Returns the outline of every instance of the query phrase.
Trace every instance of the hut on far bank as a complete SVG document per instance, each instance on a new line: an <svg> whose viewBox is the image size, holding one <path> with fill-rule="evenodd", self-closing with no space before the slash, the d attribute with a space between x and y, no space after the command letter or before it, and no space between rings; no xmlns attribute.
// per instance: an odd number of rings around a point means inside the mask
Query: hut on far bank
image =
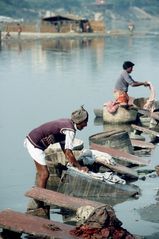
<svg viewBox="0 0 159 239"><path fill-rule="evenodd" d="M42 18L41 27L41 32L59 32L63 33L70 32L80 32L78 33L87 32L92 32L105 31L105 28L104 23L96 21L89 21L88 19L80 17L73 15L53 15L55 16L46 17ZM97 24L94 23L96 22Z"/></svg>

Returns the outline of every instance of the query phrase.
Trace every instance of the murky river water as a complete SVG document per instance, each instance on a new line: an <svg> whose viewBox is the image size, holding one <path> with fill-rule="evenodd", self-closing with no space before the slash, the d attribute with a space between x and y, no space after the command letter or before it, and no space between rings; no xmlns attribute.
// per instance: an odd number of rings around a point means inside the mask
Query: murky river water
<svg viewBox="0 0 159 239"><path fill-rule="evenodd" d="M135 66L132 75L134 79L141 81L147 80L152 82L155 87L158 99L159 73L159 53L158 49L159 41L158 36L150 35L145 36L138 36L108 37L95 39L65 40L18 41L14 42L6 41L2 42L0 54L0 128L1 161L0 174L0 210L11 208L18 211L25 211L28 200L23 194L34 185L35 168L33 163L29 156L23 147L23 141L27 133L35 127L45 122L62 117L69 117L71 112L83 104L90 114L89 126L81 132L77 133L77 137L83 139L86 148L88 145L88 137L93 134L102 131L104 128L102 124L95 124L93 109L102 106L104 102L113 99L113 88L116 80L122 68L123 61L130 60L134 62ZM123 222L123 226L132 233L140 235L150 235L159 231L159 224L147 221L138 210L156 203L156 198L159 188L159 178L148 178L145 182L139 180L136 184L142 189L142 197L137 200L130 200L115 206L117 217ZM148 89L141 87L129 89L130 95L137 97L147 97L149 93ZM158 150L157 145L150 158L152 168L159 163Z"/></svg>

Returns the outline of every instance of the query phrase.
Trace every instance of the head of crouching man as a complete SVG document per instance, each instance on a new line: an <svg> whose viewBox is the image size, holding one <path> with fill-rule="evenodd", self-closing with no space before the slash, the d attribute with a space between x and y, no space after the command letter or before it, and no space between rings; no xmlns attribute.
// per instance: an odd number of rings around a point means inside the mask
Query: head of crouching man
<svg viewBox="0 0 159 239"><path fill-rule="evenodd" d="M80 109L73 112L72 112L71 116L71 120L75 123L78 130L82 130L83 128L87 126L89 114L88 113L84 108L82 105Z"/></svg>

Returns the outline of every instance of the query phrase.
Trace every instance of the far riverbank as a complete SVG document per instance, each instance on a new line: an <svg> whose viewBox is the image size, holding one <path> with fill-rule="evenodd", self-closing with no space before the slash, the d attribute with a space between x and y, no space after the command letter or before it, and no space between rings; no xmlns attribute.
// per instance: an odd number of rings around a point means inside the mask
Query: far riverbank
<svg viewBox="0 0 159 239"><path fill-rule="evenodd" d="M84 33L68 32L70 33L42 33L34 32L36 33L30 32L22 32L20 36L19 36L17 32L9 32L10 36L8 36L7 37L6 32L2 32L1 35L1 40L24 40L28 39L32 40L43 39L49 39L68 38L79 38L94 38L110 36L126 36L141 35L139 36L148 35L159 35L159 32L140 31L139 32L135 31L134 33L130 33L129 31L125 30L111 30L113 31L102 32Z"/></svg>

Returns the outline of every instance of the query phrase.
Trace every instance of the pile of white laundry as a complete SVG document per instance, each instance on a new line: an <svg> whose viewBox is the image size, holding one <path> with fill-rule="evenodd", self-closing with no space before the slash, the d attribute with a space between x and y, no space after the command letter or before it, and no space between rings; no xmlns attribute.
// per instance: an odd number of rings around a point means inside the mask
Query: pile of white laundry
<svg viewBox="0 0 159 239"><path fill-rule="evenodd" d="M116 184L114 183L122 184L126 184L126 181L118 176L112 172L108 172L100 173L89 172L88 174L94 178L99 179L102 181L106 182L110 184Z"/></svg>
<svg viewBox="0 0 159 239"><path fill-rule="evenodd" d="M82 161L85 166L92 165L95 161L99 162L99 157L101 162L104 161L108 164L114 165L116 164L111 155L96 150L84 149L80 155L77 160ZM121 178L111 171L106 172L102 173L95 173L91 171L87 172L89 173L83 172L81 171L76 168L71 166L68 163L67 167L73 170L75 170L82 174L84 174L91 178L97 179L108 183L111 184L116 184L114 183L122 184L126 184L126 182L125 180Z"/></svg>
<svg viewBox="0 0 159 239"><path fill-rule="evenodd" d="M114 160L111 155L97 150L84 149L81 153L77 160L82 161L83 161L84 166L85 165L91 165L95 162L96 162L100 161L98 160L99 158L102 163L102 161L104 162L111 165L115 165L116 164Z"/></svg>

